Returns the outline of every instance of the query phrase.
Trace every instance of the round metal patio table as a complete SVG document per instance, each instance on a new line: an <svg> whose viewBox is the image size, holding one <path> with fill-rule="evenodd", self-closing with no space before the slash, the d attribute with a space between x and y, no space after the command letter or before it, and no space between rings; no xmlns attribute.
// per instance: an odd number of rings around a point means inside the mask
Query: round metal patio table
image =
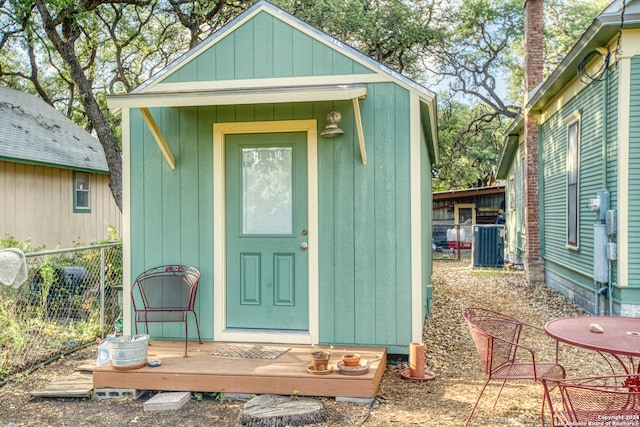
<svg viewBox="0 0 640 427"><path fill-rule="evenodd" d="M640 358L640 318L613 316L578 316L574 317L562 318L547 322L544 328L547 334L560 342L596 351L603 355L615 373L615 369L605 354L611 355L620 365L626 374L640 373L640 363L633 358ZM591 331L590 325L596 323L604 330L600 333Z"/></svg>

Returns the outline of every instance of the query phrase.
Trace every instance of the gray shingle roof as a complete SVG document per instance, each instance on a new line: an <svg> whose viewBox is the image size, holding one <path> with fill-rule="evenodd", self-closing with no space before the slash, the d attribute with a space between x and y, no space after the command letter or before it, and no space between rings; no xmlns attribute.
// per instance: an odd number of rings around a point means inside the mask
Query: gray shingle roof
<svg viewBox="0 0 640 427"><path fill-rule="evenodd" d="M0 159L57 166L68 168L102 172L109 172L103 149L99 141L94 137L36 96L0 86Z"/></svg>

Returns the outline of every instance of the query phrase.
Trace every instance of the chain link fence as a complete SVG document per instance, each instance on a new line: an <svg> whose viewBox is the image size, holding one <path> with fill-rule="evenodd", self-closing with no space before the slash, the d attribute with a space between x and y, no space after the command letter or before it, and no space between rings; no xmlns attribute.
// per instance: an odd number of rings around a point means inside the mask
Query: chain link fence
<svg viewBox="0 0 640 427"><path fill-rule="evenodd" d="M433 238L432 247L434 260L470 261L472 253L472 226L469 224L451 224L435 224L432 226Z"/></svg>
<svg viewBox="0 0 640 427"><path fill-rule="evenodd" d="M28 270L28 280L18 289L0 285L0 381L4 382L13 375L31 370L46 362L72 352L94 342L97 338L113 332L115 323L121 313L122 265L122 243L107 244L25 254Z"/></svg>

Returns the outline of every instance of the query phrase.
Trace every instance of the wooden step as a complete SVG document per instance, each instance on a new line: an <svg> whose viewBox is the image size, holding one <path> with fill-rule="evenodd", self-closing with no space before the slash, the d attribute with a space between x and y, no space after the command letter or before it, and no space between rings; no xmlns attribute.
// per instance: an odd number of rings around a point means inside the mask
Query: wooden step
<svg viewBox="0 0 640 427"><path fill-rule="evenodd" d="M93 389L93 380L91 375L81 374L74 374L71 376L61 380L48 383L42 388L37 390L31 391L31 396L44 397L77 398L91 397L91 393Z"/></svg>

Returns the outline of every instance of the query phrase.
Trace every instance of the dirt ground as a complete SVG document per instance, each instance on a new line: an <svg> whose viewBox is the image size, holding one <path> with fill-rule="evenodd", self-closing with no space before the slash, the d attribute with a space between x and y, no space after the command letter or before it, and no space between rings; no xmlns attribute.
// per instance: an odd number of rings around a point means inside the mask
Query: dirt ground
<svg viewBox="0 0 640 427"><path fill-rule="evenodd" d="M326 421L318 426L463 426L484 381L484 375L468 331L459 313L466 307L485 307L506 313L538 326L554 318L583 314L581 310L544 286L533 287L526 284L522 271L499 270L473 270L465 263L439 261L434 263L432 316L425 325L424 334L426 366L437 375L434 380L417 382L401 379L400 372L406 365L388 365L374 402L370 404L337 402L333 399L320 399L326 407ZM218 400L210 396L194 397L178 411L143 412L143 402L153 396L148 392L140 400L122 399L105 400L32 398L29 393L48 382L62 379L71 374L80 362L96 356L97 348L93 346L40 369L19 381L9 383L0 389L0 426L121 426L125 425L162 426L239 426L244 401ZM496 406L491 409L499 387L497 382L488 387L473 418L472 426L540 426L542 387L528 382L507 383ZM568 346L561 346L561 359L570 377L603 372L602 359L595 353ZM543 334L532 338L530 344L536 349L539 360L553 356L554 343Z"/></svg>

